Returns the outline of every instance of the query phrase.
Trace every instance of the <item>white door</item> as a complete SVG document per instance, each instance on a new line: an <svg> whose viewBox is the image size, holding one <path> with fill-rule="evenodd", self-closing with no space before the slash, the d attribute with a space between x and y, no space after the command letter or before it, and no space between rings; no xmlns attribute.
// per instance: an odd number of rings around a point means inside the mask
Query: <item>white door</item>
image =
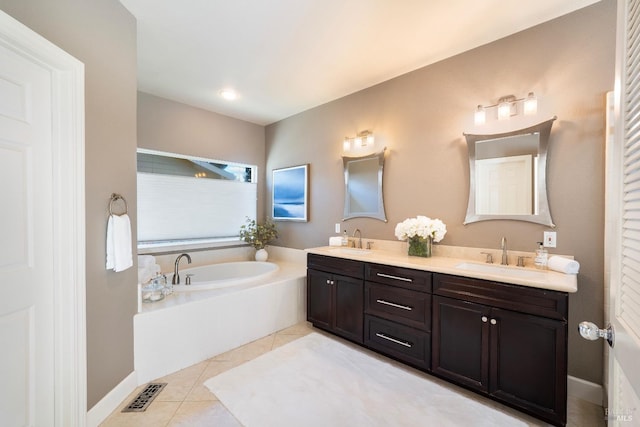
<svg viewBox="0 0 640 427"><path fill-rule="evenodd" d="M86 416L86 354L84 318L84 136L83 65L0 10L0 426L84 426Z"/></svg>
<svg viewBox="0 0 640 427"><path fill-rule="evenodd" d="M0 46L0 193L0 293L0 340L3 344L0 368L0 426L27 426L53 419L53 369L54 339L53 296L52 208L51 81L49 71Z"/></svg>
<svg viewBox="0 0 640 427"><path fill-rule="evenodd" d="M607 171L606 193L605 254L606 311L614 333L608 351L607 382L608 402L605 415L609 422L609 426L636 426L640 425L640 322L640 120L637 113L640 108L640 68L638 64L640 43L636 34L640 28L640 0L618 0L616 94L607 102L614 108L608 108Z"/></svg>
<svg viewBox="0 0 640 427"><path fill-rule="evenodd" d="M496 214L521 215L533 215L532 196L532 155L527 155L515 156L475 160L476 172L476 213L489 215Z"/></svg>

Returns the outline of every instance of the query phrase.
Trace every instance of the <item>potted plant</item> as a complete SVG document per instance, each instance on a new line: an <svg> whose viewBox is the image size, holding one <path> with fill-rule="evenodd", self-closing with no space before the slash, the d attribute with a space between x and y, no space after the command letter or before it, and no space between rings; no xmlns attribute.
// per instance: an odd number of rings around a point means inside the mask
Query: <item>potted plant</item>
<svg viewBox="0 0 640 427"><path fill-rule="evenodd" d="M270 242L278 237L276 225L273 221L267 219L264 224L258 224L256 220L247 217L246 223L240 227L240 239L251 245L256 249L256 253L255 257L256 261L266 261L268 257L268 254L265 248Z"/></svg>

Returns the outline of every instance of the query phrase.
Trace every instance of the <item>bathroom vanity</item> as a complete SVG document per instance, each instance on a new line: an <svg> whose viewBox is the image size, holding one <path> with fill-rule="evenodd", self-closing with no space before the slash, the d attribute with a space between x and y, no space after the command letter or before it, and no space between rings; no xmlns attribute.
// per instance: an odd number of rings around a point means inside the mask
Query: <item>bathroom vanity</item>
<svg viewBox="0 0 640 427"><path fill-rule="evenodd" d="M387 356L508 405L555 425L566 425L567 381L567 336L568 292L576 292L576 277L553 272L478 265L454 258L436 257L423 259L385 251L352 251L336 248L317 248L308 250L307 304L309 321L315 326L350 340Z"/></svg>

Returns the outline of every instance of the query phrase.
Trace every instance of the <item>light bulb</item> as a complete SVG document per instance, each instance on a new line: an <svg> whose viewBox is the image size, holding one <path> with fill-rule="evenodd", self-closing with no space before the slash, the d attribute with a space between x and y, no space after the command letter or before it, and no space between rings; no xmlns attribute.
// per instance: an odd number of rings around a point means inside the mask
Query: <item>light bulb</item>
<svg viewBox="0 0 640 427"><path fill-rule="evenodd" d="M238 95L236 91L234 89L228 88L224 88L226 89L222 89L219 93L220 96L225 99L231 101L237 99Z"/></svg>
<svg viewBox="0 0 640 427"><path fill-rule="evenodd" d="M527 97L524 102L524 114L527 115L533 115L537 113L537 99L534 93L530 91Z"/></svg>
<svg viewBox="0 0 640 427"><path fill-rule="evenodd" d="M498 113L498 119L501 120L509 119L509 118L511 114L511 107L510 102L503 102L498 105L497 115Z"/></svg>
<svg viewBox="0 0 640 427"><path fill-rule="evenodd" d="M343 143L343 151L345 152L349 152L351 149L351 143L349 139L345 137Z"/></svg>
<svg viewBox="0 0 640 427"><path fill-rule="evenodd" d="M485 123L486 121L486 114L484 109L482 105L478 105L474 115L474 123L477 125L481 125Z"/></svg>

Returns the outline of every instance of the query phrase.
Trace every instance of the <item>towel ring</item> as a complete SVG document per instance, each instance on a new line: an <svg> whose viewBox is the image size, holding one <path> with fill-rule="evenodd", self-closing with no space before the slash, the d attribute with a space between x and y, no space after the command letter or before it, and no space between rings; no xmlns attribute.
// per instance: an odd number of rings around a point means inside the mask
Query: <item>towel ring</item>
<svg viewBox="0 0 640 427"><path fill-rule="evenodd" d="M112 193L109 204L109 214L112 215L124 215L128 213L128 208L127 203L123 196L120 196L122 195L116 193ZM122 200L124 204L124 212L119 214L114 213L113 209L114 205L114 203L118 201L118 200Z"/></svg>

